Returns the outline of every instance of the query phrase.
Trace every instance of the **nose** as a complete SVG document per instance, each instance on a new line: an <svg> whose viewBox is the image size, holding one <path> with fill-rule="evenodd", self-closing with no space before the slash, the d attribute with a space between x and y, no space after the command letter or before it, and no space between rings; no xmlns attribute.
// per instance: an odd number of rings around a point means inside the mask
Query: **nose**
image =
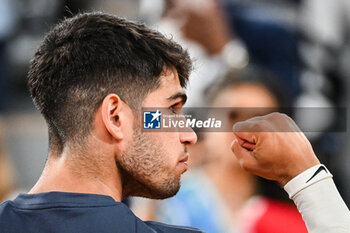
<svg viewBox="0 0 350 233"><path fill-rule="evenodd" d="M180 137L180 142L183 144L188 145L192 145L196 143L197 141L197 137L196 133L192 130L188 132L181 132Z"/></svg>

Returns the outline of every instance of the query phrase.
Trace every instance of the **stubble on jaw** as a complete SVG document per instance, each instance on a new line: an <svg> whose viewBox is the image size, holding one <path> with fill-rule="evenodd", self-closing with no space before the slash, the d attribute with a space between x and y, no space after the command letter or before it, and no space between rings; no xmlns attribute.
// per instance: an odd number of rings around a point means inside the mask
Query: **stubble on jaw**
<svg viewBox="0 0 350 233"><path fill-rule="evenodd" d="M143 134L139 128L134 128L132 141L126 150L122 155L118 161L116 158L116 163L122 178L123 197L132 196L138 196L155 199L165 199L174 196L178 191L180 187L180 177L173 171L169 169L169 163L166 152L163 149L165 145L154 139L149 135Z"/></svg>

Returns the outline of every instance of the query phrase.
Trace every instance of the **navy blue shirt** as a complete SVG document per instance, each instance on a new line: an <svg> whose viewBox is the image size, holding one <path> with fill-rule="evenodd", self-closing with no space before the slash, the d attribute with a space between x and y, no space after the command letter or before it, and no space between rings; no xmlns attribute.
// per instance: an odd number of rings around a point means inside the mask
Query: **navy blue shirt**
<svg viewBox="0 0 350 233"><path fill-rule="evenodd" d="M57 192L47 192L49 193L29 194L20 194L17 198L12 201L6 201L0 205L0 233L98 233L110 233L114 232L123 233L161 233L165 232L174 233L180 232L187 233L203 232L195 228L174 226L156 222L144 222L135 216L127 206L120 202L117 202L112 198L108 196L92 194Z"/></svg>

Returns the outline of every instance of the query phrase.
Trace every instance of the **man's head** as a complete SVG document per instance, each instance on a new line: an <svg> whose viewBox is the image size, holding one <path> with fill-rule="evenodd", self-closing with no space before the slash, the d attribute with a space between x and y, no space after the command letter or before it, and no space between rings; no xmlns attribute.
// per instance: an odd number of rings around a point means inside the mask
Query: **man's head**
<svg viewBox="0 0 350 233"><path fill-rule="evenodd" d="M53 28L47 35L35 54L30 67L28 83L31 95L36 105L47 121L50 131L50 138L60 141L54 143L62 146L67 142L88 134L90 130L94 114L106 95L110 93L115 93L135 111L140 107L146 95L159 87L160 76L165 68L175 68L179 75L181 86L185 87L191 67L189 55L177 44L165 38L160 34L142 25L133 23L108 14L96 13L86 13L65 20Z"/></svg>
<svg viewBox="0 0 350 233"><path fill-rule="evenodd" d="M123 186L130 182L149 190L146 194L137 191L124 190L129 195L136 194L162 198L174 194L176 187L169 191L164 191L165 187L158 183L179 183L179 176L174 174L179 158L183 157L186 144L192 144L196 137L190 134L190 139L186 140L186 134L175 134L179 142L173 150L169 150L171 141L152 135L145 135L141 133L139 120L142 106L155 107L168 107L175 104L180 108L183 103L183 89L186 85L191 68L191 62L187 53L177 44L145 26L127 21L108 14L98 13L86 13L64 20L49 32L35 54L30 66L28 85L34 102L45 118L49 127L50 149L55 154L60 156L66 147L80 148L87 147L91 138L97 139L105 143L96 160L110 159L102 156L107 151L112 152L115 159L115 164L123 174ZM154 162L159 162L157 169L151 173L143 171L155 166ZM173 92L179 94L171 99L168 95ZM172 153L178 153L170 160ZM163 163L154 158L164 159ZM140 177L147 173L150 177ZM168 98L169 102L160 102Z"/></svg>

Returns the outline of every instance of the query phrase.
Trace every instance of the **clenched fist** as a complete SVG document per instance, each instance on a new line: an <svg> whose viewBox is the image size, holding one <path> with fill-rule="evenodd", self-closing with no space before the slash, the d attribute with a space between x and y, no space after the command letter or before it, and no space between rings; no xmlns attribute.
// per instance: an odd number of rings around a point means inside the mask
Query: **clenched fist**
<svg viewBox="0 0 350 233"><path fill-rule="evenodd" d="M248 120L236 123L233 127L234 134L236 138L233 142L231 148L238 160L242 168L250 172L267 179L275 180L283 186L290 180L302 172L311 167L320 163L313 151L311 144L292 119L285 114L277 113L272 113L267 115L252 118Z"/></svg>

